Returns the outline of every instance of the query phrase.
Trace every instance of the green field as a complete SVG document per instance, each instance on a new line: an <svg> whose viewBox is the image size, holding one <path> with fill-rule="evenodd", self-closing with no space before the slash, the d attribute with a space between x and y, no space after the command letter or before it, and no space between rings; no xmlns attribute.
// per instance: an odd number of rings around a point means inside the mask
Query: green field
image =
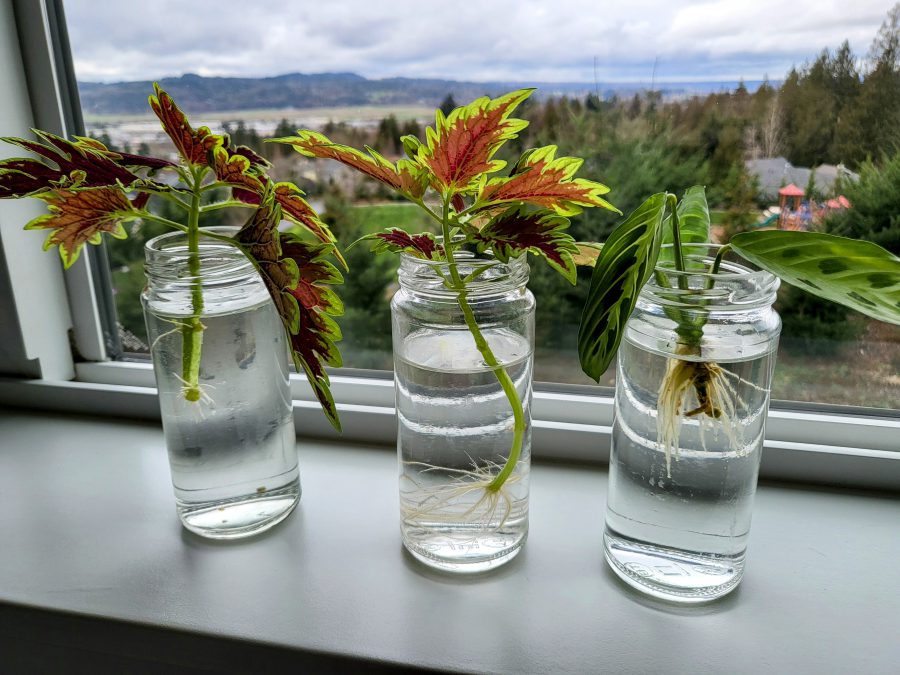
<svg viewBox="0 0 900 675"><path fill-rule="evenodd" d="M437 232L437 224L417 205L409 203L386 203L382 204L374 204L360 205L352 207L352 212L360 228L368 234L379 232L387 228L400 228L412 233L424 231Z"/></svg>

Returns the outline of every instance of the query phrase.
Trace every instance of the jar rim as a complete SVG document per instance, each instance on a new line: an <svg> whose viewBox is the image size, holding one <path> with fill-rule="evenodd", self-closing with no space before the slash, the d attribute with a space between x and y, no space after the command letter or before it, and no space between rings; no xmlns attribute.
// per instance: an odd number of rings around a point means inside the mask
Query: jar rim
<svg viewBox="0 0 900 675"><path fill-rule="evenodd" d="M187 247L188 233L178 230L164 233L149 240L144 245L145 257L144 270L148 280L164 280L169 282L184 283L198 281L204 284L230 282L256 272L252 263L237 246L221 240L203 236L206 232L222 236L232 237L241 229L236 226L214 226L199 229L200 248L198 257L201 265L200 274L192 274L189 265L190 254Z"/></svg>
<svg viewBox="0 0 900 675"><path fill-rule="evenodd" d="M479 296L506 292L526 285L529 277L530 269L526 255L511 257L506 261L499 260L490 250L478 252L462 250L454 252L454 263L461 277L465 278L477 272L477 277L464 283L468 294ZM457 292L449 289L444 285L450 263L446 260L431 260L422 258L402 251L400 265L398 269L398 280L401 286L414 292L438 296L456 297Z"/></svg>
<svg viewBox="0 0 900 675"><path fill-rule="evenodd" d="M768 271L755 269L746 261L737 262L723 259L719 271L714 274L710 271L716 254L724 247L718 244L695 243L682 245L686 260L703 264L702 269L681 271L674 268L674 262L658 263L653 274L641 291L641 296L646 302L689 310L694 309L706 311L740 311L768 306L774 302L781 280ZM664 248L671 249L673 244L665 244ZM662 284L660 278L668 281Z"/></svg>

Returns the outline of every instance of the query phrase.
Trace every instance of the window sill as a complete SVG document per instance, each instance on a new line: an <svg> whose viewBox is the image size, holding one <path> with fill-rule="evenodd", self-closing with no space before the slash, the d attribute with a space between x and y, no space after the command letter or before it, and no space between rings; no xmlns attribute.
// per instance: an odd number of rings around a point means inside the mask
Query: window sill
<svg viewBox="0 0 900 675"><path fill-rule="evenodd" d="M900 587L888 583L900 551L896 530L900 501L884 495L762 485L757 497L747 574L740 589L715 605L684 609L645 599L629 591L605 568L600 545L605 495L604 470L537 463L533 475L531 535L521 556L494 574L474 579L458 579L428 572L403 553L397 531L395 454L385 450L304 440L300 448L303 495L299 508L287 521L258 539L232 544L209 543L183 531L175 515L162 432L152 423L9 410L0 413L0 534L6 543L0 564L0 650L4 661L42 672L58 672L75 663L94 665L97 672L199 666L213 670L270 672L276 666L360 669L399 666L481 672L622 672L891 671L900 656L893 630Z"/></svg>

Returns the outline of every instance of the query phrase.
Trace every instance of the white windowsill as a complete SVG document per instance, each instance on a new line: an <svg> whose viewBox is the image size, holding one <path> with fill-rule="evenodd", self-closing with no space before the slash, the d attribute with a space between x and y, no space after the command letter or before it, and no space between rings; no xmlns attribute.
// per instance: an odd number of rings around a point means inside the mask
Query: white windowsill
<svg viewBox="0 0 900 675"><path fill-rule="evenodd" d="M889 582L900 554L900 502L889 496L762 484L757 497L746 578L739 589L724 600L706 607L676 608L635 595L606 570L600 546L607 481L604 470L537 463L532 475L531 534L522 555L493 575L462 580L426 571L403 553L398 534L396 456L388 450L305 440L300 446L303 497L297 511L284 523L258 539L232 544L209 543L183 531L175 516L163 436L155 423L9 410L0 413L0 533L4 542L0 580L0 659L44 672L62 671L72 662L106 666L92 672L147 672L134 664L151 662L158 668L204 664L212 671L269 672L276 666L360 669L389 664L478 672L890 672L900 658L895 628L900 586ZM82 630L83 617L95 617L100 629L72 635L66 628Z"/></svg>

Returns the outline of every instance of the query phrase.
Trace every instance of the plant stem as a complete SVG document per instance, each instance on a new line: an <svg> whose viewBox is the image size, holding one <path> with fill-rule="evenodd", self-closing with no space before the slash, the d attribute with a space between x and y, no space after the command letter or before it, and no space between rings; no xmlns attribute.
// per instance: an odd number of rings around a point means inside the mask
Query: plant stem
<svg viewBox="0 0 900 675"><path fill-rule="evenodd" d="M188 264L191 277L191 298L193 314L182 326L182 379L185 387L184 396L187 401L195 402L200 400L199 376L203 326L200 319L203 309L202 282L200 278L201 267L199 256L199 219L202 190L200 183L203 175L192 169L192 195L187 230L189 255Z"/></svg>
<svg viewBox="0 0 900 675"><path fill-rule="evenodd" d="M524 410L513 382L506 370L501 366L480 329L467 299L466 282L460 276L454 258L450 234L449 210L450 200L446 195L443 200L443 208L442 229L444 237L444 245L450 277L450 288L458 293L458 302L469 330L473 336L477 349L498 380L511 406L514 418L513 439L509 455L499 474L485 488L493 493L499 491L517 465L521 452L525 429Z"/></svg>

